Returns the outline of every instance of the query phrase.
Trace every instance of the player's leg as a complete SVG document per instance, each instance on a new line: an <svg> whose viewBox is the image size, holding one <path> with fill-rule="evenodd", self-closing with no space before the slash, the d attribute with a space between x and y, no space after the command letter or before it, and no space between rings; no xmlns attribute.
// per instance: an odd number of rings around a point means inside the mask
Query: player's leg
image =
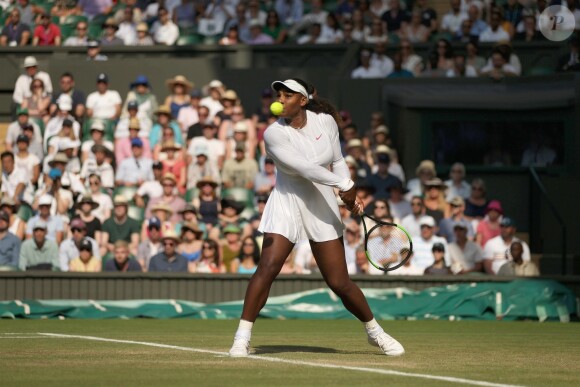
<svg viewBox="0 0 580 387"><path fill-rule="evenodd" d="M338 295L346 308L365 325L369 341L372 345L379 346L385 354L393 356L403 355L404 351L403 346L386 333L384 331L374 318L367 301L359 287L350 279L347 269L343 241L341 237L340 239L322 242L316 242L310 241L312 251L322 275L328 285L333 292Z"/></svg>
<svg viewBox="0 0 580 387"><path fill-rule="evenodd" d="M263 243L261 257L256 271L250 280L246 292L242 314L239 326L234 339L234 343L230 351L230 355L237 357L247 356L249 353L249 344L251 337L251 330L260 310L264 307L273 281L279 273L286 259L291 252L294 244L280 234L265 233Z"/></svg>

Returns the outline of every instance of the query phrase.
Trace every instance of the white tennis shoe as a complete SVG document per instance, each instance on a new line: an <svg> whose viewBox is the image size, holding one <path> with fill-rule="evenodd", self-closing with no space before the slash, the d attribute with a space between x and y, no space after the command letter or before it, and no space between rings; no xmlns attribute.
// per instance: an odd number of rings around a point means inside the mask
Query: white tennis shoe
<svg viewBox="0 0 580 387"><path fill-rule="evenodd" d="M405 351L402 345L395 339L383 331L383 332L374 337L368 335L368 342L372 345L380 348L386 355L391 356L399 356L404 355Z"/></svg>
<svg viewBox="0 0 580 387"><path fill-rule="evenodd" d="M250 340L241 336L237 336L234 338L234 342L229 352L229 356L234 357L246 357L250 355Z"/></svg>

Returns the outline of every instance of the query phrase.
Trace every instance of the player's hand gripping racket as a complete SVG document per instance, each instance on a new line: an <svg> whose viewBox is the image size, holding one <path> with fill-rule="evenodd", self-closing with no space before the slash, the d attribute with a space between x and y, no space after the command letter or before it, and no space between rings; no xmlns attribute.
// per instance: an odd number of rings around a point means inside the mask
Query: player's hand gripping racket
<svg viewBox="0 0 580 387"><path fill-rule="evenodd" d="M392 271L402 266L408 261L412 254L413 248L411 237L404 228L394 223L378 220L364 213L361 215L365 236L364 245L366 256L369 262L376 268L385 272Z"/></svg>

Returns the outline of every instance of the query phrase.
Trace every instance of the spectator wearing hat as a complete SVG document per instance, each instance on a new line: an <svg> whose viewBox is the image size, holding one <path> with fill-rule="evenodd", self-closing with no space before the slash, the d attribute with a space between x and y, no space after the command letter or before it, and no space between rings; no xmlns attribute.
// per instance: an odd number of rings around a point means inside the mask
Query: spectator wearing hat
<svg viewBox="0 0 580 387"><path fill-rule="evenodd" d="M16 81L13 94L13 101L19 105L23 102L23 100L31 94L30 87L33 79L41 79L45 87L45 91L50 94L53 90L51 79L48 73L38 70L38 62L34 56L28 56L24 59L23 66L25 73L19 76Z"/></svg>
<svg viewBox="0 0 580 387"><path fill-rule="evenodd" d="M64 225L63 218L57 214L55 209L59 203L55 200L55 197L49 194L41 194L35 202L38 208L38 213L28 220L26 230L26 239L30 239L33 235L34 228L36 223L42 221L46 226L46 237L48 240L55 241L59 246L64 238ZM53 210L54 215L50 214Z"/></svg>
<svg viewBox="0 0 580 387"><path fill-rule="evenodd" d="M113 202L109 194L104 192L101 181L100 176L95 174L93 174L88 176L88 182L89 188L88 192L91 196L92 200L96 202L98 206L90 212L102 223L111 216L113 208ZM101 242L99 239L99 245Z"/></svg>
<svg viewBox="0 0 580 387"><path fill-rule="evenodd" d="M370 175L369 180L370 183L376 190L375 198L385 199L389 199L389 189L393 186L397 185L402 185L402 183L398 178L393 175L389 173L390 157L387 153L382 153L377 156L377 164L378 168L375 174Z"/></svg>
<svg viewBox="0 0 580 387"><path fill-rule="evenodd" d="M171 139L182 146L184 144L181 129L176 121L174 121L170 108L166 105L161 105L155 113L157 121L152 127L149 139L151 147L155 147L156 144L161 143L165 140Z"/></svg>
<svg viewBox="0 0 580 387"><path fill-rule="evenodd" d="M170 140L171 141L166 141L162 144L157 144L154 153L159 149L158 158L162 160L163 169L163 173L172 173L175 177L177 181L177 188L180 194L185 194L186 188L187 173L186 166L181 145L177 144Z"/></svg>
<svg viewBox="0 0 580 387"><path fill-rule="evenodd" d="M125 99L125 103L122 110L122 117L125 118L129 117L129 119L134 117L138 118L140 123L143 134L148 134L151 130L153 123L154 115L159 106L156 95L152 92L152 88L148 77L144 75L138 75L133 82L130 83L129 87L129 91ZM125 120L125 125L121 127L121 129L128 130L128 120ZM117 130L120 130L119 126L120 122L117 126ZM131 104L131 108L135 111L130 111L130 106Z"/></svg>
<svg viewBox="0 0 580 387"><path fill-rule="evenodd" d="M181 234L180 243L178 247L178 252L188 260L188 270L193 273L194 269L194 263L200 259L203 242L203 233L196 221L189 221L181 223Z"/></svg>
<svg viewBox="0 0 580 387"><path fill-rule="evenodd" d="M75 138L79 139L81 130L80 125L75 119L71 113L73 106L71 97L66 94L62 94L58 101L58 109L56 115L48 121L45 128L43 142L44 149L48 150L48 143L51 138L58 135L64 126L72 128L72 131Z"/></svg>
<svg viewBox="0 0 580 387"><path fill-rule="evenodd" d="M134 259L130 256L129 245L126 241L122 240L118 240L114 245L113 252L113 259L106 260L103 270L107 272L139 272L143 271L141 265Z"/></svg>
<svg viewBox="0 0 580 387"><path fill-rule="evenodd" d="M346 146L346 150L348 155L354 158L358 165L357 175L361 178L369 178L371 175L371 168L369 164L366 159L366 151L362 141L358 138L354 138L349 140Z"/></svg>
<svg viewBox="0 0 580 387"><path fill-rule="evenodd" d="M255 148L256 136L256 129L252 120L246 117L244 109L242 105L238 104L231 106L230 114L228 115L225 109L230 104L226 103L223 111L217 113L216 117L221 118L221 123L219 126L218 139L227 143L230 139L234 138L235 141L243 141L247 142L249 146ZM223 95L229 99L223 101L231 101L231 98L237 98L237 95L229 95L227 90ZM238 134L239 140L235 140L235 132L245 132L244 137L239 137L242 134Z"/></svg>
<svg viewBox="0 0 580 387"><path fill-rule="evenodd" d="M162 232L162 222L158 217L154 216L147 220L145 238L143 238L138 247L136 258L141 266L143 271L147 271L148 270L151 258L163 250L163 247L161 242Z"/></svg>
<svg viewBox="0 0 580 387"><path fill-rule="evenodd" d="M241 234L242 236L242 230L236 223L232 223L225 226L222 230L223 236L220 240L220 244L222 252L222 261L225 267L227 272L230 272L231 267L231 263L238 257L241 251L242 245Z"/></svg>
<svg viewBox="0 0 580 387"><path fill-rule="evenodd" d="M476 242L481 247L485 246L488 240L500 235L500 225L504 211L500 201L496 200L491 200L487 205L485 217L478 223L476 231Z"/></svg>
<svg viewBox="0 0 580 387"><path fill-rule="evenodd" d="M105 55L101 53L101 43L100 41L91 39L87 43L86 48L87 46L87 54L86 61L90 61L99 62L108 61L108 56Z"/></svg>
<svg viewBox="0 0 580 387"><path fill-rule="evenodd" d="M202 136L195 137L190 141L187 152L192 157L196 157L197 150L202 148L207 150L208 162L221 169L225 158L225 143L222 141L216 138L217 130L216 126L210 123L208 124L203 124L202 129ZM203 107L199 109L201 114Z"/></svg>
<svg viewBox="0 0 580 387"><path fill-rule="evenodd" d="M130 244L129 245L131 254L136 254L139 241L140 225L136 220L128 216L128 202L126 198L120 195L116 195L114 201L114 208L112 216L103 222L103 235L101 247L101 256L114 251L114 244L119 240L123 240Z"/></svg>
<svg viewBox="0 0 580 387"><path fill-rule="evenodd" d="M391 214L397 223L401 222L401 220L412 213L411 203L405 199L405 194L408 192L400 180L399 183L393 185L388 188L389 194L388 204L390 209Z"/></svg>
<svg viewBox="0 0 580 387"><path fill-rule="evenodd" d="M6 23L2 29L0 36L0 46L8 46L12 47L17 46L24 46L28 43L31 34L29 25L25 23L21 22L21 14L19 8L13 8L10 12L9 17L6 19Z"/></svg>
<svg viewBox="0 0 580 387"><path fill-rule="evenodd" d="M171 221L171 218L174 213L171 207L164 203L157 203L149 208L150 210L151 218L156 218L160 221L162 234L168 230L172 230L177 231L176 229L177 223ZM149 220L145 220L142 225L141 230L141 240L147 239L147 228L149 224Z"/></svg>
<svg viewBox="0 0 580 387"><path fill-rule="evenodd" d="M173 224L177 224L181 220L179 213L186 206L185 200L176 193L176 189L177 181L175 176L171 173L165 173L163 176L161 181L163 189L163 193L161 197L149 200L147 207L145 216L148 218L152 216L152 208L158 204L166 204L172 211L172 215L170 220Z"/></svg>
<svg viewBox="0 0 580 387"><path fill-rule="evenodd" d="M436 177L435 164L430 160L423 160L415 170L416 178L410 179L407 183L407 187L409 190L407 197L408 201L412 196L422 196L424 192L424 184L428 181Z"/></svg>
<svg viewBox="0 0 580 387"><path fill-rule="evenodd" d="M23 219L19 217L17 212L17 208L13 200L5 196L0 202L0 211L3 211L9 215L9 226L8 231L15 235L19 240L23 240L25 237L25 231L26 223Z"/></svg>
<svg viewBox="0 0 580 387"><path fill-rule="evenodd" d="M72 46L83 47L87 46L89 40L88 31L88 23L84 20L80 20L76 25L75 30L75 34L69 37L64 41L63 46Z"/></svg>
<svg viewBox="0 0 580 387"><path fill-rule="evenodd" d="M136 118L131 118L128 124L128 128L129 136L115 139L115 159L117 168L121 165L123 161L132 157L133 157L133 143L140 144L141 150L140 157L147 159L152 159L151 147L149 138L145 136L140 136L140 121Z"/></svg>
<svg viewBox="0 0 580 387"><path fill-rule="evenodd" d="M456 196L466 199L470 196L471 191L471 187L469 183L465 181L465 177L466 173L464 163L456 162L451 166L449 175L450 179L445 181L445 185L448 187L446 200L451 201Z"/></svg>
<svg viewBox="0 0 580 387"><path fill-rule="evenodd" d="M71 232L71 237L62 241L59 245L60 271L101 271L101 263L99 250L99 246L96 240L87 236L87 227L84 221L79 218L75 218L70 221L69 227ZM79 257L81 248L88 245L89 255L84 255L84 258L92 259L91 263L88 261L78 262L74 264L78 270L73 270L72 262ZM92 269L90 270L82 270L84 269Z"/></svg>
<svg viewBox="0 0 580 387"><path fill-rule="evenodd" d="M171 79L168 79L165 83L169 89L169 95L165 99L163 105L168 107L171 111L171 117L173 118L178 117L180 110L185 107L188 107L190 102L190 93L193 88L194 84L183 75L177 75Z"/></svg>
<svg viewBox="0 0 580 387"><path fill-rule="evenodd" d="M273 160L269 158L265 158L263 170L256 175L254 183L254 189L257 194L267 195L271 192L274 187L276 183L276 170L275 165Z"/></svg>
<svg viewBox="0 0 580 387"><path fill-rule="evenodd" d="M90 126L90 140L83 141L81 148L81 162L84 163L89 159L95 159L95 154L94 149L95 145L104 150L106 156L107 156L106 160L110 162L112 158L114 150L114 144L110 141L106 139L104 133L105 127L102 121L98 120L94 120Z"/></svg>
<svg viewBox="0 0 580 387"><path fill-rule="evenodd" d="M445 246L441 243L434 243L432 247L433 264L428 267L424 269L424 275L444 275L453 274L450 268L447 266L444 258L445 254Z"/></svg>
<svg viewBox="0 0 580 387"><path fill-rule="evenodd" d="M194 125L200 122L199 113L200 104L202 95L198 89L192 89L190 92L190 99L189 104L181 107L177 115L177 121L181 129L183 137L189 139L193 137L189 137L188 132L189 128ZM201 134L201 128L200 126L199 134Z"/></svg>
<svg viewBox="0 0 580 387"><path fill-rule="evenodd" d="M78 257L70 261L69 270L67 271L74 272L101 272L101 260L93 255L93 245L91 241L86 238L80 241L78 248Z"/></svg>
<svg viewBox="0 0 580 387"><path fill-rule="evenodd" d="M22 134L17 137L16 146L18 150L14 157L15 168L26 171L26 180L33 186L37 186L40 173L40 159L34 154L29 152L29 147L30 139L26 134Z"/></svg>
<svg viewBox="0 0 580 387"><path fill-rule="evenodd" d="M222 82L214 79L207 85L208 95L201 100L200 103L201 106L206 106L209 110L209 115L208 119L212 122L217 114L218 113L223 110L223 106L221 102L221 97L224 92L224 86Z"/></svg>
<svg viewBox="0 0 580 387"><path fill-rule="evenodd" d="M85 236L97 241L96 248L101 244L102 238L102 222L96 215L99 204L92 197L92 195L87 193L80 196L76 204L76 209L75 214L71 222L70 228L72 228L72 223L78 220L84 222ZM112 207L112 201L111 203L111 209Z"/></svg>
<svg viewBox="0 0 580 387"><path fill-rule="evenodd" d="M139 46L152 46L156 43L153 40L153 39L149 33L149 29L147 23L143 22L141 22L136 26L137 38L134 44L134 45Z"/></svg>
<svg viewBox="0 0 580 387"><path fill-rule="evenodd" d="M449 253L446 240L443 238L435 235L436 225L434 218L430 216L426 215L421 218L420 223L420 235L413 238L414 260L415 265L421 269L425 269L434 263L434 258L432 250L433 246L437 243L444 245L444 251L445 265L449 266L451 262L450 261Z"/></svg>
<svg viewBox="0 0 580 387"><path fill-rule="evenodd" d="M258 171L258 165L255 160L246 157L246 147L244 143L237 143L235 149L235 155L234 159L225 160L222 172L222 180L224 188L237 188L254 189L254 181Z"/></svg>
<svg viewBox="0 0 580 387"><path fill-rule="evenodd" d="M18 237L9 230L10 220L10 214L0 208L0 268L9 268L14 270L18 268L19 264L21 241Z"/></svg>
<svg viewBox="0 0 580 387"><path fill-rule="evenodd" d="M153 161L150 159L143 156L143 140L139 138L133 138L131 141L132 157L124 159L119 165L116 176L116 184L120 186L134 186L138 187L145 181L153 180L152 165Z"/></svg>
<svg viewBox="0 0 580 387"><path fill-rule="evenodd" d="M221 180L220 172L216 163L209 162L208 149L204 146L198 146L194 151L195 159L191 162L189 164L187 168L187 182L186 186L188 190L190 190L196 187L199 180L206 176L210 176L218 185Z"/></svg>
<svg viewBox="0 0 580 387"><path fill-rule="evenodd" d="M509 217L503 217L500 224L500 235L497 236L488 240L484 247L483 253L484 259L484 268L486 273L491 274L497 274L502 266L509 261L513 261L510 247L514 241L521 243L523 251L522 254L522 261L528 262L531 261L531 256L529 247L526 243L515 236L517 229L515 221Z"/></svg>
<svg viewBox="0 0 580 387"><path fill-rule="evenodd" d="M149 264L148 271L151 272L188 272L188 262L185 257L177 252L177 248L180 240L177 234L172 230L165 233L162 238L163 251L152 257Z"/></svg>
<svg viewBox="0 0 580 387"><path fill-rule="evenodd" d="M37 218L31 225L31 234L21 245L19 260L19 269L23 271L30 270L48 270L59 271L59 266L58 247L55 241L47 238L47 223L43 220Z"/></svg>
<svg viewBox="0 0 580 387"><path fill-rule="evenodd" d="M28 109L17 108L16 113L17 119L8 125L4 145L5 143L5 149L9 150L13 149L14 152L17 152L16 144L16 140L19 135L24 134L24 128L30 126L32 130L34 141L38 143L42 143L42 136L41 131L39 127L34 121L30 119Z"/></svg>
<svg viewBox="0 0 580 387"><path fill-rule="evenodd" d="M122 100L119 94L116 90L109 90L109 77L104 73L100 73L97 77L97 90L87 96L87 116L92 119L109 120L115 120L120 117Z"/></svg>
<svg viewBox="0 0 580 387"><path fill-rule="evenodd" d="M31 204L33 209L38 209L39 201L42 196L47 195L50 199L50 214L54 215L58 214L67 216L68 210L72 207L73 199L72 192L62 187L62 170L55 168L51 168L48 173L44 175L44 179L43 183L35 193L34 201Z"/></svg>
<svg viewBox="0 0 580 387"><path fill-rule="evenodd" d="M71 113L77 120L84 116L86 108L85 104L86 102L86 97L83 92L75 87L75 83L74 76L69 72L65 72L60 76L59 85L59 90L52 94L52 99L49 111L51 115L55 114L58 108L58 102L60 99L61 95L65 94L69 96L72 101L72 108Z"/></svg>
<svg viewBox="0 0 580 387"><path fill-rule="evenodd" d="M362 49L359 55L359 65L353 70L351 74L351 78L356 79L376 79L385 77L379 68L371 66L371 52L366 49Z"/></svg>
<svg viewBox="0 0 580 387"><path fill-rule="evenodd" d="M256 148L255 139L250 138L249 133L250 130L246 119L228 123L233 124L233 136L225 138L226 149L225 160L234 159L235 157L235 149L237 145L244 144L245 150L245 157L249 159L255 159ZM233 109L234 110L235 111L242 108L238 106ZM225 121L221 126L226 125L229 121ZM240 114L244 110L240 110L235 114Z"/></svg>
<svg viewBox="0 0 580 387"><path fill-rule="evenodd" d="M446 213L447 209L447 203L445 199L445 191L448 187L438 178L436 177L429 180L424 183L425 189L425 193L423 201L426 209L426 215L432 216L435 220L437 225L442 220Z"/></svg>
<svg viewBox="0 0 580 387"><path fill-rule="evenodd" d="M451 269L454 274L464 274L474 272L483 272L483 252L480 246L476 243L468 239L468 227L471 225L465 221L459 221L454 223L453 228L454 238L454 242L451 242L448 247L451 261Z"/></svg>
<svg viewBox="0 0 580 387"><path fill-rule="evenodd" d="M372 156L372 152L376 152L379 147L384 150L385 146L390 152L390 146L392 146L392 141L390 137L390 132L389 128L385 125L381 124L371 131L372 137L372 144L368 144L372 147L370 148L368 153Z"/></svg>
<svg viewBox="0 0 580 387"><path fill-rule="evenodd" d="M211 176L204 176L202 179L198 180L196 186L199 190L199 195L192 200L193 205L196 209L198 214L200 215L200 219L206 226L208 230L211 230L214 226L218 224L218 214L220 210L220 201L216 191L218 184Z"/></svg>
<svg viewBox="0 0 580 387"><path fill-rule="evenodd" d="M133 99L127 99L123 109L123 113L116 126L114 136L116 140L129 137L129 127L130 123L133 123L134 128L137 129L138 136L143 138L148 137L154 122L145 114L139 114L139 104L137 100ZM133 93L131 90L129 94Z"/></svg>
<svg viewBox="0 0 580 387"><path fill-rule="evenodd" d="M217 113L216 117L222 122L225 120L231 120L234 107L236 106L240 106L241 104L240 100L236 92L232 89L228 89L223 92L221 96L221 102L223 106L223 110Z"/></svg>
<svg viewBox="0 0 580 387"><path fill-rule="evenodd" d="M26 180L26 176L27 172L21 168L16 167L14 154L9 151L5 151L0 156L2 167L2 183L0 186L0 192L2 193L2 197L7 197L14 201L15 204L20 204L24 197L25 191L28 185L28 180Z"/></svg>
<svg viewBox="0 0 580 387"><path fill-rule="evenodd" d="M118 25L118 29L115 34L116 37L122 40L125 45L133 45L137 39L136 24L134 20L134 15L135 11L140 11L139 8L130 5L126 5L124 9L119 11L123 12L122 13L122 17L119 19L115 17L114 20Z"/></svg>
<svg viewBox="0 0 580 387"><path fill-rule="evenodd" d="M447 216L439 222L439 230L438 235L444 237L447 241L449 243L455 242L454 226L459 222L463 223L467 229L467 236L470 241L473 241L475 237L475 233L471 224L464 214L465 206L465 200L459 196L455 196L449 203L450 210L448 218Z"/></svg>
<svg viewBox="0 0 580 387"><path fill-rule="evenodd" d="M376 191L375 187L365 178L359 179L355 182L355 186L357 193L357 197L361 199L363 203L365 208L371 205L371 204L375 199L374 195Z"/></svg>
<svg viewBox="0 0 580 387"><path fill-rule="evenodd" d="M539 271L535 263L531 261L526 261L523 259L524 249L522 242L518 241L514 241L510 246L509 250L512 260L502 265L497 274L499 276L521 276L526 277L539 276Z"/></svg>
<svg viewBox="0 0 580 387"><path fill-rule="evenodd" d="M33 33L32 46L60 46L62 41L61 31L59 26L53 23L52 22L51 17L46 11L42 10L39 13L40 23L36 25Z"/></svg>
<svg viewBox="0 0 580 387"><path fill-rule="evenodd" d="M117 23L114 18L110 17L105 20L103 24L103 33L101 38L99 41L102 46L120 46L124 45L124 41L121 38L117 37L118 27Z"/></svg>
<svg viewBox="0 0 580 387"><path fill-rule="evenodd" d="M163 194L163 187L161 182L163 175L163 164L159 161L154 161L152 165L152 170L154 179L143 182L139 187L134 197L136 205L141 208L145 207L145 197L149 201L153 199L160 198Z"/></svg>
<svg viewBox="0 0 580 387"><path fill-rule="evenodd" d="M170 46L174 45L179 37L179 29L175 23L171 19L168 10L164 7L159 7L157 17L158 15L158 20L153 25L151 29L151 33L155 42L155 43L163 45Z"/></svg>
<svg viewBox="0 0 580 387"><path fill-rule="evenodd" d="M218 216L219 220L219 224L222 229L230 224L234 224L238 226L243 229L245 235L249 235L251 232L250 228L246 219L241 217L241 213L245 210L245 204L236 200L235 197L227 196L222 198L220 202L221 210Z"/></svg>

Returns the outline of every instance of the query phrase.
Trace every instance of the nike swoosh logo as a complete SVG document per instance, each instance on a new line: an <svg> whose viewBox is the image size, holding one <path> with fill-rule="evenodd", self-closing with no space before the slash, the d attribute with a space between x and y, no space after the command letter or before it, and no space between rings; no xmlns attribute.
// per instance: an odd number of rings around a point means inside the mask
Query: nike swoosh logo
<svg viewBox="0 0 580 387"><path fill-rule="evenodd" d="M321 132L317 138L316 136L316 140L319 140L321 138L322 134Z"/></svg>

